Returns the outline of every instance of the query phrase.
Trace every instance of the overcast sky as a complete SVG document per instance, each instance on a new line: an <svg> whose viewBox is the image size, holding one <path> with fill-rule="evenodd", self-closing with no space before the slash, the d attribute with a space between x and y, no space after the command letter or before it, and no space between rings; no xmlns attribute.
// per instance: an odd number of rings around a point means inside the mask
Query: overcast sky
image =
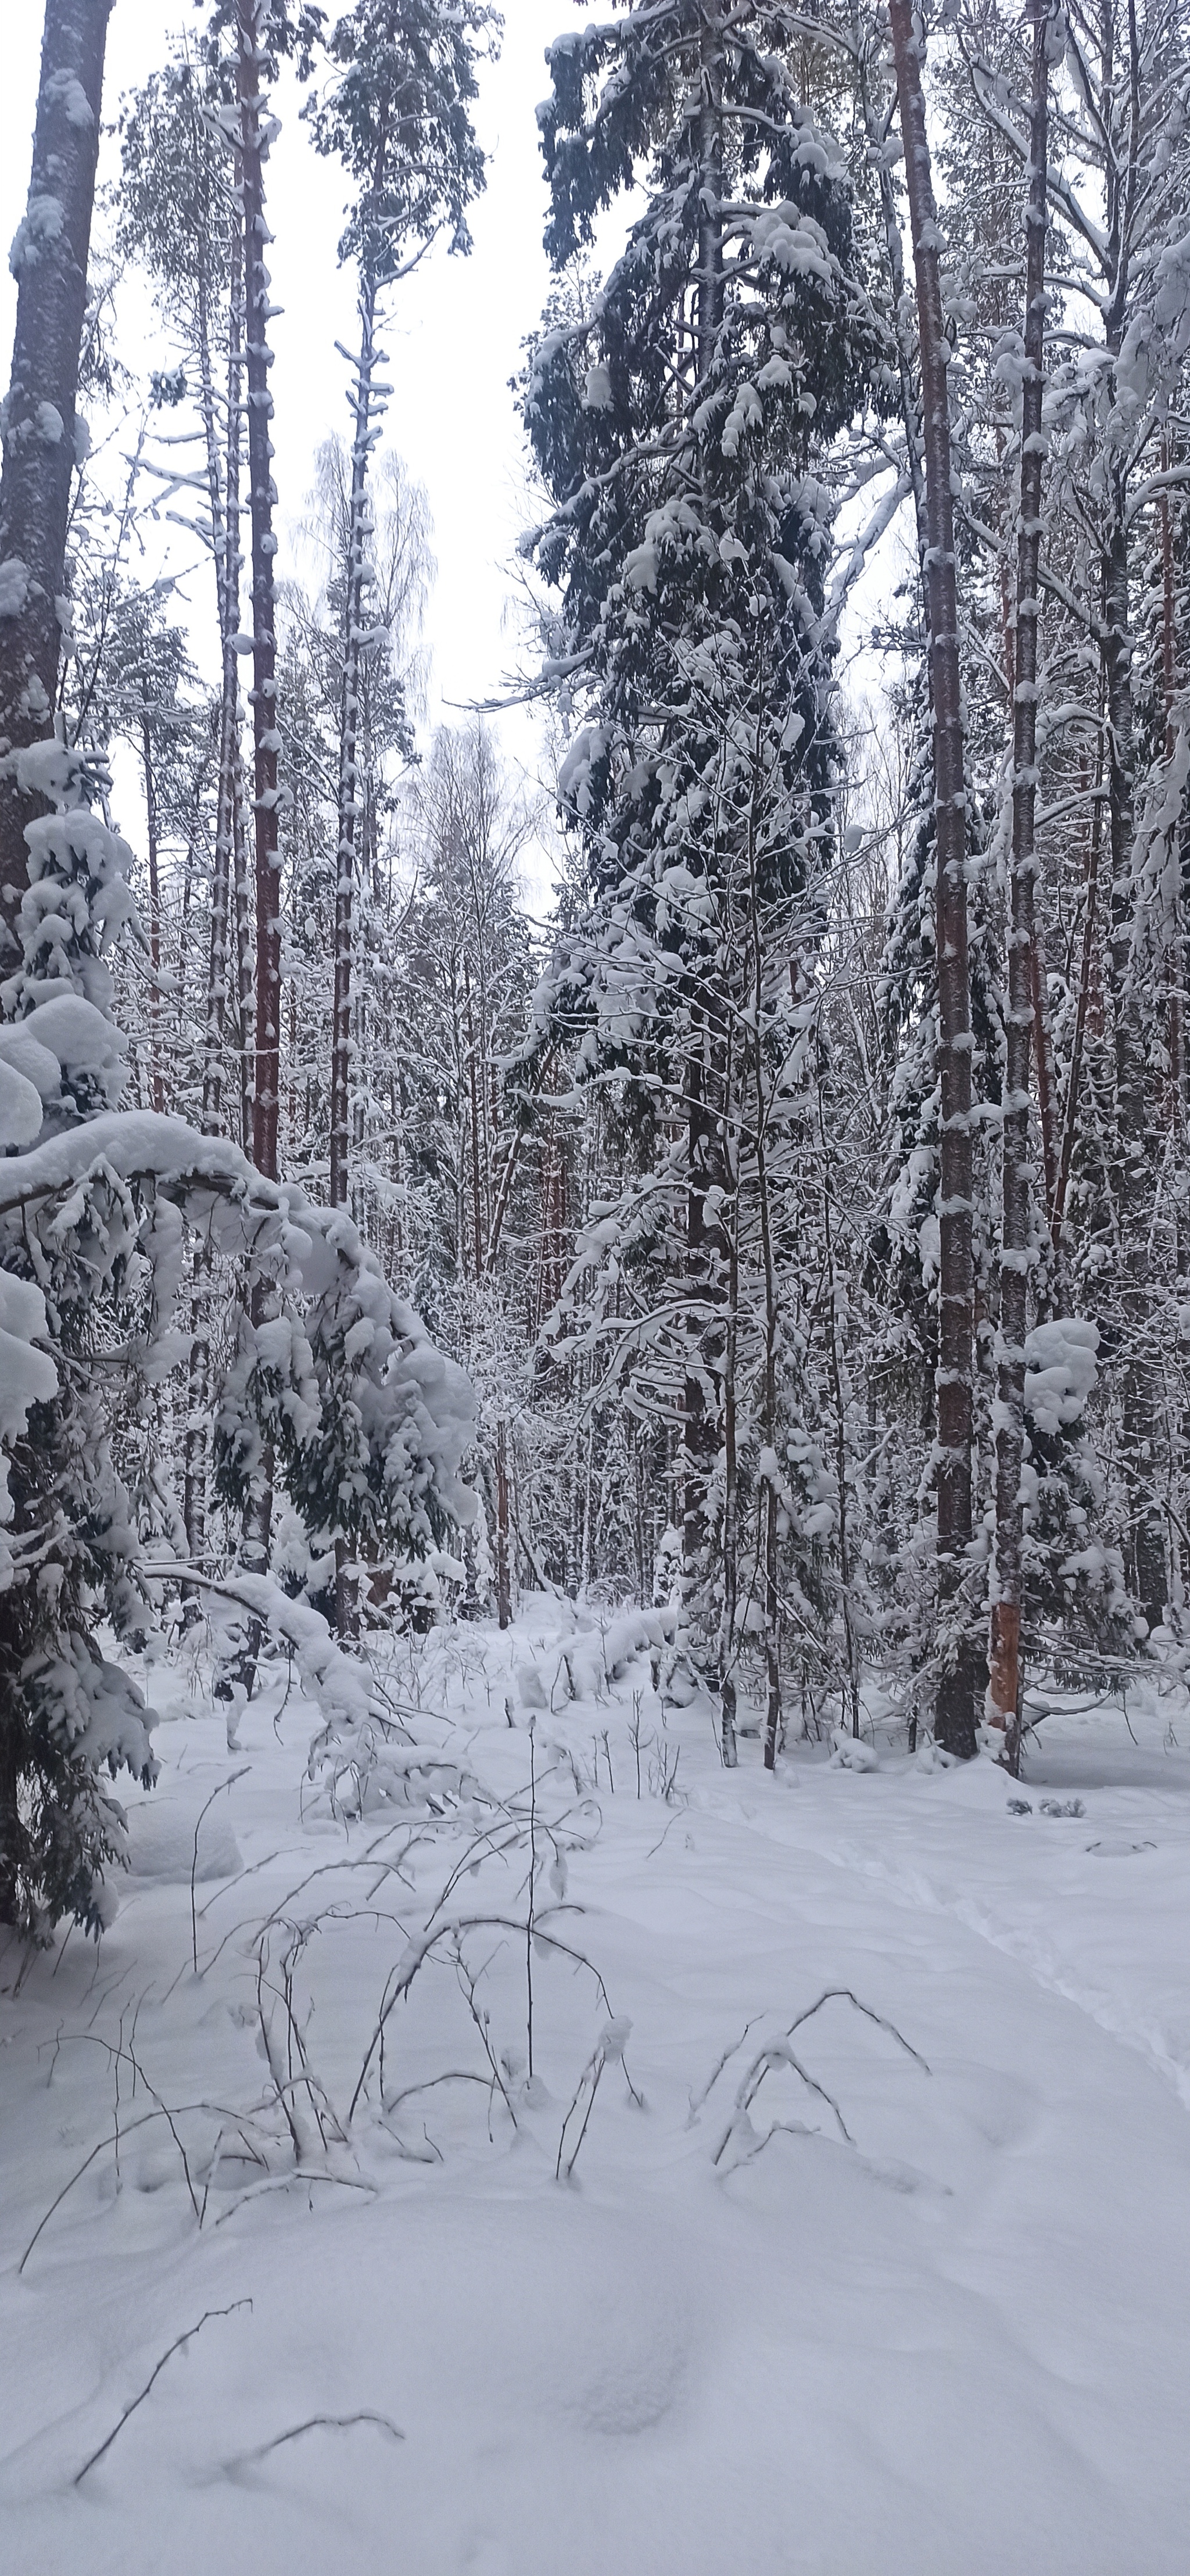
<svg viewBox="0 0 1190 2576"><path fill-rule="evenodd" d="M510 562L526 513L523 439L508 381L518 367L520 343L540 315L549 280L541 245L545 199L534 109L549 87L543 54L550 39L581 18L577 0L507 0L502 60L486 73L478 126L490 159L488 189L473 214L474 252L466 261L436 249L421 271L397 292L385 338L394 392L385 431L429 494L439 572L431 613L434 707L494 695L523 648L508 615ZM319 160L296 116L296 96L277 101L284 120L268 178L274 300L286 308L273 324L276 472L282 520L300 510L311 480L314 449L329 430L347 431L346 370L333 344L352 339L353 287L335 261L345 192L338 166ZM43 14L39 0L2 0L5 80L0 94L0 242L10 241L25 206ZM105 119L114 121L121 92L139 82L164 53L169 30L188 15L184 0L115 0L108 41ZM522 714L501 723L506 748L531 771L539 768L537 725ZM6 383L16 293L5 262L0 289L0 375ZM133 366L161 364L163 353L135 330L123 354ZM119 167L110 135L105 142L105 175Z"/></svg>

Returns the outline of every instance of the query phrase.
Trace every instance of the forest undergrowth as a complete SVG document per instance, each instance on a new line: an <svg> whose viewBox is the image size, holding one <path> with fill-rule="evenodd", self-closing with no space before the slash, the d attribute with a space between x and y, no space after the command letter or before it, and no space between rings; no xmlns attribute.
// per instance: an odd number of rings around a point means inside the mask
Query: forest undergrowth
<svg viewBox="0 0 1190 2576"><path fill-rule="evenodd" d="M5 2333L36 2350L0 2470L7 2508L32 2551L84 2546L95 2564L147 2569L184 2496L176 2563L199 2569L236 2519L233 2564L314 2568L334 2516L360 2569L386 2566L394 2514L412 2567L538 2567L708 2569L728 2543L730 2510L706 2462L714 2424L748 2463L759 2566L837 2566L837 2532L890 2568L926 2534L922 2565L965 2566L1000 2570L1043 2500L1064 2515L1052 2567L1117 2570L1139 2458L1172 2505L1183 2361L1175 2295L1190 2259L1169 2194L1186 2157L1190 2000L1176 1925L1190 1832L1183 1696L1142 1689L1122 1708L1056 1703L1031 1740L1019 1789L987 1755L966 1766L906 1750L903 1724L872 1711L857 1767L849 1734L791 1745L772 1775L762 1768L763 1690L741 1695L740 1766L725 1773L708 1695L654 1689L665 1625L655 1613L582 1611L537 1595L511 1630L451 1625L378 1651L372 1668L383 1750L408 1757L380 1780L318 1767L319 1713L283 1660L266 1664L231 1751L202 1644L155 1670L161 1779L129 1808L130 1868L99 1951L75 1934L4 1960L12 1993L3 2117ZM1006 2489L981 2422L943 2392L945 2371L1012 2369L1030 2414L1021 2475ZM1074 2402L1065 2355L1082 2314L1088 2338ZM897 2442L903 2470L891 2491L870 2426ZM1103 2196L1125 2157L1130 2180L1105 2230ZM946 2426L946 2473L921 2411Z"/></svg>

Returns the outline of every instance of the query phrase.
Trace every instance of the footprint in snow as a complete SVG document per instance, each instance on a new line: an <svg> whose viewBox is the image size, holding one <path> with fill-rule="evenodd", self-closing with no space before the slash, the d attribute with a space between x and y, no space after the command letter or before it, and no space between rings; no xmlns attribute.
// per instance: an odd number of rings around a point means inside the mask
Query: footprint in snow
<svg viewBox="0 0 1190 2576"><path fill-rule="evenodd" d="M1077 1798L1064 1802L1052 1799L1043 1799L1040 1803L1040 1813L1048 1817L1069 1818L1082 1818L1086 1812L1083 1800ZM1015 1816L1026 1815L1034 1812L1030 1801L1020 1798L1009 1798L1006 1803L1008 1812Z"/></svg>

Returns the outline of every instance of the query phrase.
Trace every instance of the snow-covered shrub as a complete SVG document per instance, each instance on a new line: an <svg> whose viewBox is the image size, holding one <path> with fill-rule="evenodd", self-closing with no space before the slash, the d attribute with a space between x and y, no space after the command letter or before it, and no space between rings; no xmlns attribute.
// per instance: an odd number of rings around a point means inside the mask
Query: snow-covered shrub
<svg viewBox="0 0 1190 2576"><path fill-rule="evenodd" d="M315 1551L336 1538L419 1557L470 1503L458 1471L473 1430L464 1376L440 1356L344 1215L314 1208L296 1187L265 1182L226 1139L201 1137L182 1120L121 1106L126 1046L111 1017L106 947L135 914L127 884L130 850L91 808L97 772L84 756L52 742L17 756L22 787L53 799L54 812L28 827L31 889L18 914L23 961L1 991L0 1106L9 1146L0 1193L0 1445L5 1491L0 1524L0 1917L35 1932L67 1913L99 1930L102 1868L122 1856L123 1815L100 1781L124 1769L152 1781L151 1715L134 1683L102 1653L101 1629L136 1647L157 1622L151 1559L178 1556L178 1517L166 1497L146 1516L132 1504L117 1452L146 1391L187 1357L192 1243L201 1234L245 1282L247 1316L256 1282L268 1288L269 1321L244 1325L218 1412L223 1474L232 1490L267 1442ZM266 1628L285 1612L285 1593L266 1582L249 1605ZM349 1729L368 1720L367 1696L344 1712ZM309 1634L323 1659L330 1642L319 1620Z"/></svg>
<svg viewBox="0 0 1190 2576"><path fill-rule="evenodd" d="M1080 1645L1125 1652L1132 1647L1135 1613L1128 1597L1122 1553L1107 1537L1107 1480L1085 1422L1085 1408L1096 1387L1099 1331L1091 1322L1066 1317L1035 1326L1025 1342L1026 1447L1023 1468L1022 1603L1026 1635L1035 1640L1043 1660L1077 1677Z"/></svg>

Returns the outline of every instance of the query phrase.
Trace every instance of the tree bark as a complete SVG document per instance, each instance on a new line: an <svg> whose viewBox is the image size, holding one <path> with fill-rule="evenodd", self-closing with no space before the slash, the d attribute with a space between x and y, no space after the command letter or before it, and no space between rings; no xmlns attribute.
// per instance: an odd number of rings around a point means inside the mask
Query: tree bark
<svg viewBox="0 0 1190 2576"><path fill-rule="evenodd" d="M214 535L221 659L216 820L203 1074L202 1125L204 1134L217 1135L224 1129L223 1086L229 967L229 931L237 778L240 750L239 671L235 640L239 626L240 578L240 493L243 233L236 225L229 283L226 439L221 473L211 367L209 323L205 294L199 299L200 355L204 376L202 402L207 452L208 485Z"/></svg>
<svg viewBox="0 0 1190 2576"><path fill-rule="evenodd" d="M1103 753L1101 725L1094 777L1090 787L1091 811L1087 842L1084 921L1074 1027L1067 1084L1057 1182L1051 1210L1051 1236L1056 1254L1061 1252L1066 1207L1078 1126L1088 1023L1091 1019L1099 932L1099 887L1103 810Z"/></svg>
<svg viewBox="0 0 1190 2576"><path fill-rule="evenodd" d="M3 469L0 478L0 906L0 952L12 953L15 911L28 885L24 825L41 809L39 801L22 795L4 757L48 735L57 698L70 498L78 446L77 398L110 0L46 0L38 99L27 210L11 252L18 288L11 380L4 411Z"/></svg>
<svg viewBox="0 0 1190 2576"><path fill-rule="evenodd" d="M376 280L365 266L360 293L361 340L352 400L354 419L344 611L344 654L340 726L330 1136L330 1203L334 1208L348 1205L351 1141L353 917L360 805L358 759L359 702L367 539L370 533L368 469L375 438L373 389L377 354L375 346ZM354 1640L359 1628L358 1584L343 1538L336 1538L336 1626L341 1639Z"/></svg>
<svg viewBox="0 0 1190 2576"><path fill-rule="evenodd" d="M368 468L375 439L374 410L376 280L365 267L360 292L361 339L352 404L354 419L344 614L344 654L340 733L330 1145L330 1198L332 1206L346 1206L349 1184L353 941L353 907L360 805L357 755L363 599L366 578L366 544L369 533Z"/></svg>
<svg viewBox="0 0 1190 2576"><path fill-rule="evenodd" d="M894 340L896 346L902 422L906 441L906 460L911 483L920 556L926 545L921 413L914 386L904 270L903 245L891 167L887 158L887 131L885 117L872 89L869 48L857 9L852 12L852 41L857 68L860 103L871 153L876 156L876 169L889 270Z"/></svg>
<svg viewBox="0 0 1190 2576"><path fill-rule="evenodd" d="M278 832L278 764L273 513L276 497L272 471L269 323L271 311L265 249L270 238L264 213L264 167L270 131L260 87L270 15L270 0L237 0L237 78L244 229L245 355L253 626L253 689L256 946L254 1079L252 1105L252 1158L262 1175L278 1178L281 991L280 858ZM266 1573L270 1554L274 1464L271 1446L263 1447L242 1523L242 1560L249 1571ZM238 1665L238 1677L250 1694L259 1650L259 1632L253 1622ZM254 1328L274 1312L274 1291L259 1281L251 1302Z"/></svg>
<svg viewBox="0 0 1190 2576"><path fill-rule="evenodd" d="M1108 809L1111 865L1111 982L1115 1018L1116 1114L1119 1208L1125 1232L1123 1313L1131 1349L1124 1374L1122 1416L1124 1456L1133 1496L1131 1583L1150 1629L1163 1618L1167 1586L1164 1520L1153 1491L1154 1431L1162 1405L1161 1379L1144 1348L1150 1329L1151 1142L1148 1134L1145 1029L1132 958L1132 858L1135 822L1135 758L1130 601L1129 441L1127 432L1107 461L1109 510L1105 548L1101 642L1106 692ZM1126 19L1127 60L1117 89L1128 124L1123 150L1109 152L1106 195L1109 294L1104 343L1115 368L1126 338L1133 276L1133 228L1137 208L1141 143L1139 35L1134 0L1128 0ZM1114 22L1105 9L1102 57L1105 99L1114 112ZM1113 112L1107 122L1112 142L1116 131Z"/></svg>
<svg viewBox="0 0 1190 2576"><path fill-rule="evenodd" d="M164 1111L165 1093L161 1053L160 1007L161 933L158 796L150 714L146 704L141 713L141 747L145 789L151 985L149 1013L152 1109L159 1115Z"/></svg>
<svg viewBox="0 0 1190 2576"><path fill-rule="evenodd" d="M710 1547L707 1500L718 1451L719 1432L713 1395L708 1402L708 1381L712 1374L706 1302L719 1296L717 1275L730 1255L721 1226L706 1223L707 1194L720 1178L714 1105L713 1044L709 1016L697 992L710 962L699 956L691 983L691 1027L687 1063L687 1359L683 1403L684 1457L682 1623L685 1640L705 1666L708 1685L718 1690L718 1657L707 1657L705 1589ZM700 52L699 160L701 169L695 362L699 389L707 384L713 364L723 317L723 82L724 36L721 0L703 0Z"/></svg>
<svg viewBox="0 0 1190 2576"><path fill-rule="evenodd" d="M264 212L264 161L267 156L269 127L260 85L271 0L237 0L237 94L240 108L245 257L247 420L253 624L253 689L256 940L256 1015L252 1153L257 1168L268 1178L277 1179L281 993L280 861L278 835L278 763L273 514L276 496L272 473L269 323L271 310L265 249L270 239Z"/></svg>
<svg viewBox="0 0 1190 2576"><path fill-rule="evenodd" d="M939 1049L941 1083L940 1306L936 1463L939 1619L950 1614L958 1632L947 1641L936 1706L936 1734L943 1747L965 1758L976 1751L976 1697L980 1657L965 1630L964 1586L972 1534L972 1495L974 1282L972 1244L971 1029L966 880L966 804L952 491L952 453L947 378L949 352L942 317L937 224L922 86L922 48L909 0L890 0L889 12L904 151L917 297L925 461L927 550L924 565L932 676Z"/></svg>
<svg viewBox="0 0 1190 2576"><path fill-rule="evenodd" d="M252 1157L255 1086L255 990L252 947L252 899L246 814L246 773L237 745L233 773L232 846L234 890L236 961L236 1045L239 1137L245 1155Z"/></svg>
<svg viewBox="0 0 1190 2576"><path fill-rule="evenodd" d="M506 1630L511 1625L512 1613L509 1535L509 1488L506 1422L502 1414L497 1422L496 1443L497 1518L497 1591L498 1623L501 1630Z"/></svg>
<svg viewBox="0 0 1190 2576"><path fill-rule="evenodd" d="M234 227L228 293L227 407L222 469L217 428L206 266L200 270L198 309L201 398L216 573L216 596L221 656L214 855L204 1037L201 1124L204 1136L225 1133L224 1074L230 958L231 887L241 785L239 677L237 651L241 571L240 514L243 234L239 223ZM206 1548L206 1492L209 1445L209 1249L203 1244L195 1256L183 1509L190 1560L201 1563ZM242 195L238 152L235 161L237 203ZM247 1150L246 1124L241 1116L241 1138Z"/></svg>
<svg viewBox="0 0 1190 2576"><path fill-rule="evenodd" d="M1034 913L1039 572L1044 449L1043 415L1048 148L1048 54L1052 20L1046 8L1035 5L1026 222L1026 261L1020 483L1014 654L1012 824L1006 1039L1007 1064L1002 1127L1002 1223L998 1373L995 1589L991 1621L989 1717L1005 1734L1010 1768L1018 1769L1021 1690L1022 1481L1025 1435L1024 1396L1029 1268L1037 1261L1031 1241L1030 1058L1038 981Z"/></svg>

